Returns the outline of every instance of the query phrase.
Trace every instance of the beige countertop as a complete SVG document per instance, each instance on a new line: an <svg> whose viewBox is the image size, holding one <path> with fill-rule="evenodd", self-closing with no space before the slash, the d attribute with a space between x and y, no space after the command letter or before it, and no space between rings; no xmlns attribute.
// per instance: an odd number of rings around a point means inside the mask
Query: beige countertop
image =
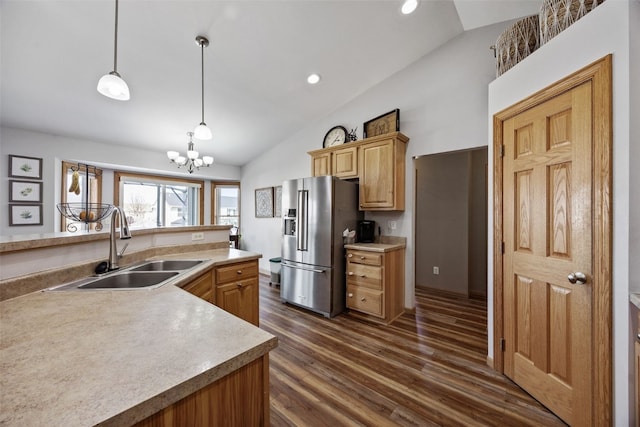
<svg viewBox="0 0 640 427"><path fill-rule="evenodd" d="M0 302L0 426L126 426L141 420L263 355L278 345L276 337L178 288L211 266L261 258L260 254L228 249L222 249L161 257L209 260L178 279L156 289L76 291L58 292L41 291Z"/></svg>
<svg viewBox="0 0 640 427"><path fill-rule="evenodd" d="M344 247L347 249L359 250L363 250L377 252L387 252L396 250L401 249L406 247L406 245L402 243L355 243L353 244L346 244Z"/></svg>

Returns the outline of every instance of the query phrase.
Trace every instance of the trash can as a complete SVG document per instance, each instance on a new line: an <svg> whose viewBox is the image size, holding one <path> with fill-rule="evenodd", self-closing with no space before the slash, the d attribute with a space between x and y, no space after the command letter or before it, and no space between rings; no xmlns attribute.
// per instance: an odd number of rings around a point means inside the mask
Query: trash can
<svg viewBox="0 0 640 427"><path fill-rule="evenodd" d="M275 257L277 258L272 258L268 261L270 261L270 285L280 285L280 278L281 262L281 258L279 257Z"/></svg>

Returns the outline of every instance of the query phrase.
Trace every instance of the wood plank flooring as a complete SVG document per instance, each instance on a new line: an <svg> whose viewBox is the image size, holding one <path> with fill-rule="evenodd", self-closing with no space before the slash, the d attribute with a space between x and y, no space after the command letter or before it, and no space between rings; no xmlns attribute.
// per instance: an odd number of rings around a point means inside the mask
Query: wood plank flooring
<svg viewBox="0 0 640 427"><path fill-rule="evenodd" d="M486 304L482 301L456 298L432 292L418 290L416 314L406 314L389 326L375 325L345 314L330 319L280 302L278 286L269 286L267 278L260 276L260 327L279 337L279 346L270 353L271 426L565 426L561 421L505 377L486 366Z"/></svg>

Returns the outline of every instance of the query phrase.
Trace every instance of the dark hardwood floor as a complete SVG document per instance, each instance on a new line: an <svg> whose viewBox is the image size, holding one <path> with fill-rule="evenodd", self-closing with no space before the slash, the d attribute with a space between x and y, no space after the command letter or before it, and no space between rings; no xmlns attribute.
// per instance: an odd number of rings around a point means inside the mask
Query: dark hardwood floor
<svg viewBox="0 0 640 427"><path fill-rule="evenodd" d="M486 366L486 305L483 301L452 297L432 292L418 290L416 314L406 314L388 327L366 322L344 313L331 320L280 302L279 287L268 285L268 278L260 277L260 327L279 337L279 345L270 355L271 426L565 426L561 421L505 377Z"/></svg>

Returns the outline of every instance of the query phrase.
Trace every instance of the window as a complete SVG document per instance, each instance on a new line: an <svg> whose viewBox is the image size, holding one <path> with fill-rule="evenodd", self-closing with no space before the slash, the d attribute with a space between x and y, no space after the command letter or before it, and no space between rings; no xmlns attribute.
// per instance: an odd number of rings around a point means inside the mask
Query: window
<svg viewBox="0 0 640 427"><path fill-rule="evenodd" d="M132 229L139 228L169 227L178 226L198 225L202 224L203 194L204 181L200 181L149 175L134 174L123 172L115 172L114 203L123 208Z"/></svg>
<svg viewBox="0 0 640 427"><path fill-rule="evenodd" d="M231 225L239 229L240 227L240 182L212 182L212 223L218 225Z"/></svg>
<svg viewBox="0 0 640 427"><path fill-rule="evenodd" d="M89 172L87 175L87 165L62 161L62 182L60 203L101 203L102 179L102 170L89 165ZM101 225L96 227L97 224L92 222L85 225L61 215L60 231L76 231L78 228L85 227L89 230L99 230ZM77 172L78 187L71 187L74 172ZM78 188L74 192L73 188Z"/></svg>

